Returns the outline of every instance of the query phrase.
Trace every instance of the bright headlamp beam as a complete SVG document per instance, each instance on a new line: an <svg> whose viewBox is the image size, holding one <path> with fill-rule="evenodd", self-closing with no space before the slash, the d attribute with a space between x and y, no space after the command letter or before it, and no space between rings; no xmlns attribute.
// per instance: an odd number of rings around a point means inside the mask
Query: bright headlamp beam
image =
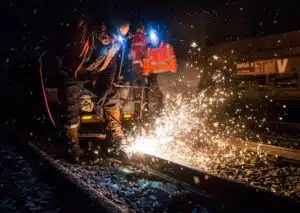
<svg viewBox="0 0 300 213"><path fill-rule="evenodd" d="M153 44L157 44L158 40L158 37L156 33L152 30L151 32L150 30L150 39Z"/></svg>
<svg viewBox="0 0 300 213"><path fill-rule="evenodd" d="M124 38L123 36L119 35L118 38L119 41L123 43L125 39Z"/></svg>

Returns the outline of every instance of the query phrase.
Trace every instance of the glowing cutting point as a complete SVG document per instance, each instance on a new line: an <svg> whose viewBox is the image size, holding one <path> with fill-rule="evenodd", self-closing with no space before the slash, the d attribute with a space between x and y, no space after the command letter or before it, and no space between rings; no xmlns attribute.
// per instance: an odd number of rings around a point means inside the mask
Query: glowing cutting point
<svg viewBox="0 0 300 213"><path fill-rule="evenodd" d="M196 42L194 40L191 44L191 45L192 48L196 48L198 46Z"/></svg>

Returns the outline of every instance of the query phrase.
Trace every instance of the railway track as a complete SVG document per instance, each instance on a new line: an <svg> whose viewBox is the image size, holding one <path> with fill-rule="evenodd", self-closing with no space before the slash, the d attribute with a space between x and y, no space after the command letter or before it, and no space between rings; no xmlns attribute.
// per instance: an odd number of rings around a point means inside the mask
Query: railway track
<svg viewBox="0 0 300 213"><path fill-rule="evenodd" d="M294 149L277 146L272 145L264 144L261 142L253 142L245 140L237 139L229 139L225 142L229 145L232 145L240 149L245 149L249 151L258 152L258 151L266 154L267 155L275 157L285 161L290 161L296 164L300 164L300 150L298 149Z"/></svg>
<svg viewBox="0 0 300 213"><path fill-rule="evenodd" d="M223 212L221 204L217 202L206 193L204 191L193 189L184 184L180 184L174 180L159 175L149 170L134 167L130 165L108 161L100 163L91 167L90 165L73 165L61 159L55 159L53 153L53 147L44 146L37 141L33 142L25 133L18 137L15 131L10 131L10 134L15 136L15 141L23 141L21 149L26 150L27 154L30 153L30 156L45 167L51 176L57 175L67 183L72 186L72 192L76 192L78 196L84 197L88 207L81 211L96 212L189 212ZM125 196L133 196L130 202ZM114 191L119 188L123 188L123 190L118 192ZM42 143L47 143L47 141L41 139ZM102 174L102 180L98 179ZM98 175L93 174L99 171Z"/></svg>
<svg viewBox="0 0 300 213"><path fill-rule="evenodd" d="M221 200L225 205L228 212L276 212L284 206L289 206L292 208L286 209L286 212L293 212L300 207L298 203L289 198L276 195L268 191L237 182L226 178L222 178L212 174L198 170L194 168L182 165L152 156L146 155L144 160L144 164L154 171L163 171L164 174L171 177L184 182L190 186L204 190L210 194L216 199Z"/></svg>
<svg viewBox="0 0 300 213"><path fill-rule="evenodd" d="M73 165L61 160L56 160L51 153L51 148L47 150L45 139L41 138L37 141L32 141L28 136L19 138L25 141L31 141L25 143L32 154L45 166L51 168L48 170L58 174L70 184L88 200L92 204L90 212L208 212L279 212L283 210L286 212L299 212L300 204L294 200L287 197L280 196L265 190L253 187L192 168L171 162L154 156L146 155L142 158L138 156L133 157L131 165L120 163L113 163L109 162L101 163L92 166L88 165Z"/></svg>

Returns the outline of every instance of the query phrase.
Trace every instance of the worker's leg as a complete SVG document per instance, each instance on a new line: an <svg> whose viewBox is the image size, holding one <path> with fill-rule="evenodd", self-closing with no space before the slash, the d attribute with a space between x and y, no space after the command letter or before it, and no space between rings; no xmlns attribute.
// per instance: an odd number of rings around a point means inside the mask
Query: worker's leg
<svg viewBox="0 0 300 213"><path fill-rule="evenodd" d="M98 95L104 99L104 113L105 119L107 123L107 136L109 143L113 144L117 144L121 143L124 139L124 134L121 126L120 115L120 95L117 89L112 84L114 80L114 73L117 70L113 67L109 67L109 68L101 73L98 74L98 78L96 86L97 90L97 95Z"/></svg>
<svg viewBox="0 0 300 213"><path fill-rule="evenodd" d="M142 88L140 87L144 87L147 86L147 77L144 76L143 77L141 68L142 70L141 64L137 63L139 64L133 64L132 72L133 72L135 77L134 80L134 85L141 88L135 88L133 89L134 93L134 96L136 100L140 101L142 97Z"/></svg>
<svg viewBox="0 0 300 213"><path fill-rule="evenodd" d="M121 140L124 138L124 134L122 128L121 122L120 103L120 97L119 93L116 88L114 88L108 93L104 106L105 116L107 120L107 129L113 140L113 141L117 140Z"/></svg>
<svg viewBox="0 0 300 213"><path fill-rule="evenodd" d="M105 112L105 116L107 121L108 139L110 149L109 153L115 155L124 160L128 160L128 157L124 149L126 145L126 142L124 133L122 129L120 106L120 101L118 91L115 89L108 95L104 110Z"/></svg>
<svg viewBox="0 0 300 213"><path fill-rule="evenodd" d="M149 76L149 85L150 89L148 92L148 117L154 119L158 116L162 108L163 99L163 95L159 87L157 79L157 75L154 74L154 75Z"/></svg>
<svg viewBox="0 0 300 213"><path fill-rule="evenodd" d="M72 78L64 77L60 96L60 101L63 108L63 110L65 117L65 123L64 121L65 126L66 138L69 145L69 153L71 157L73 160L78 161L80 156L84 154L79 144L79 133L80 117L79 112L80 114L80 88Z"/></svg>
<svg viewBox="0 0 300 213"><path fill-rule="evenodd" d="M131 93L132 95L132 90L129 86L130 86L130 83L125 81L124 86L128 86L129 87L122 87L117 90L119 90L120 108L122 109L127 104L130 99Z"/></svg>
<svg viewBox="0 0 300 213"><path fill-rule="evenodd" d="M142 75L141 74L141 66L138 62L137 64L133 64L132 67L132 84L135 85L140 81Z"/></svg>

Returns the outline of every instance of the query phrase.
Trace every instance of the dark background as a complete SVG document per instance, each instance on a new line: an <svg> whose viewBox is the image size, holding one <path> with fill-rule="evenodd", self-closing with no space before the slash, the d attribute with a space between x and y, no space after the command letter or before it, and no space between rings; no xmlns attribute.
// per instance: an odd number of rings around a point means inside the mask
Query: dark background
<svg viewBox="0 0 300 213"><path fill-rule="evenodd" d="M145 1L121 0L99 0L95 1L79 0L33 0L29 1L13 0L1 1L0 19L1 23L1 50L0 54L1 62L0 66L1 72L0 80L1 86L2 106L8 106L7 110L11 112L17 112L22 116L31 110L38 109L41 104L40 85L38 78L38 68L37 59L39 54L60 39L60 29L66 27L70 21L76 19L83 13L87 14L95 23L103 17L131 19L132 21L141 20L148 22L154 22L168 27L170 39L175 46L176 53L180 59L185 59L190 44L193 40L200 41L201 45L213 45L221 42L276 33L286 32L300 29L300 2L295 0L279 1L240 0L232 1L205 0L201 1L193 0L149 0Z"/></svg>

